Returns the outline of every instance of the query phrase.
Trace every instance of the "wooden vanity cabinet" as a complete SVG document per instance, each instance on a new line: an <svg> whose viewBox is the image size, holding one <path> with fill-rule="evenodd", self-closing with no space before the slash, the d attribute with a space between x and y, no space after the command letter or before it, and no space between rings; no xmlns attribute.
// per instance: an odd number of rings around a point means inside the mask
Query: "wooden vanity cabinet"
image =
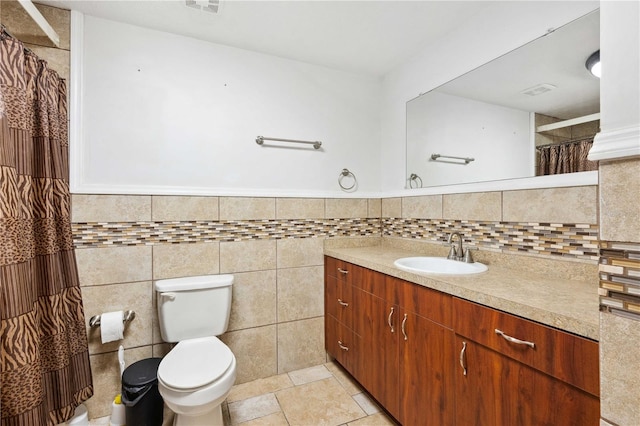
<svg viewBox="0 0 640 426"><path fill-rule="evenodd" d="M453 371L455 364L453 349L454 334L451 328L451 297L435 291L354 265L349 267L351 275L353 310L353 330L357 351L351 365L353 375L368 392L391 414L404 425L423 424L445 425L453 423ZM340 362L340 353L337 357L327 343L327 351ZM329 319L333 317L330 311L334 308L330 306L327 310ZM327 275L327 284L332 279ZM336 268L332 266L328 271ZM342 365L350 371L348 366Z"/></svg>
<svg viewBox="0 0 640 426"><path fill-rule="evenodd" d="M403 425L456 425L461 426L480 425L598 425L599 418L598 343L583 338L358 266L325 257L325 340L328 353L344 366L381 405ZM534 347L505 339L496 329L506 335L534 343ZM338 300L350 303L345 307Z"/></svg>
<svg viewBox="0 0 640 426"><path fill-rule="evenodd" d="M596 342L464 300L455 298L453 303L455 316L456 346L459 353L459 365L455 374L456 394L456 425L514 424L539 425L598 425L600 416L599 409L598 347Z"/></svg>

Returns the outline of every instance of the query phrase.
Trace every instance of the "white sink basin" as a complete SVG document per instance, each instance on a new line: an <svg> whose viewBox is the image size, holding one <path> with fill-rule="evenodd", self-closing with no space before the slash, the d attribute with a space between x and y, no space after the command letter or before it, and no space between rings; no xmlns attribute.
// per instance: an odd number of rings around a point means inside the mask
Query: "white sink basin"
<svg viewBox="0 0 640 426"><path fill-rule="evenodd" d="M486 265L478 262L472 263L466 263L461 261L451 260L444 257L408 257L397 259L393 264L400 269L411 272L418 273L452 275L463 275L480 273L489 270Z"/></svg>

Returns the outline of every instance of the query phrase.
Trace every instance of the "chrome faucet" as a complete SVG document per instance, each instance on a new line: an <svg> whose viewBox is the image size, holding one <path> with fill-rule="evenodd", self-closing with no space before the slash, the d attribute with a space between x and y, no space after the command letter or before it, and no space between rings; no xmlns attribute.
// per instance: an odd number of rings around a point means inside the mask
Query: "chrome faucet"
<svg viewBox="0 0 640 426"><path fill-rule="evenodd" d="M471 252L468 247L465 251L463 248L463 238L459 232L450 233L447 241L451 246L447 259L455 260L459 261L463 261L467 263L475 263L471 255ZM457 243L451 241L457 236Z"/></svg>

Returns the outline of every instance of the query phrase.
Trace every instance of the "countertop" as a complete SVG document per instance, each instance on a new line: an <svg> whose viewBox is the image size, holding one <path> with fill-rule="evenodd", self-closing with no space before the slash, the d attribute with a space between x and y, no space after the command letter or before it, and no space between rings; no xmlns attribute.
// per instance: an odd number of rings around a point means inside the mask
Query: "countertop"
<svg viewBox="0 0 640 426"><path fill-rule="evenodd" d="M376 271L427 287L566 331L594 340L599 340L599 303L597 283L585 282L581 280L550 278L545 275L511 269L490 263L488 271L478 274L459 276L427 274L423 275L400 270L393 265L395 260L402 257L419 256L416 252L393 247L372 246L368 247L333 248L324 247L325 255L349 262Z"/></svg>

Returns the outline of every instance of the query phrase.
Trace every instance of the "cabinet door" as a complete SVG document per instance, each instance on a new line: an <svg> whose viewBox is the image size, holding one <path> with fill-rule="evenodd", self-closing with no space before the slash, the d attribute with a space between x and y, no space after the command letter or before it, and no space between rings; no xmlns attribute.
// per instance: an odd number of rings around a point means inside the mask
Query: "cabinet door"
<svg viewBox="0 0 640 426"><path fill-rule="evenodd" d="M402 311L400 315L402 319L399 338L400 342L400 415L399 420L405 425L453 425L454 396L455 391L453 386L455 359L454 341L455 337L453 331L410 312Z"/></svg>
<svg viewBox="0 0 640 426"><path fill-rule="evenodd" d="M360 334L360 347L357 362L358 367L355 376L365 389L385 407L393 416L397 417L399 400L398 387L398 354L397 337L399 333L398 307L365 291L354 288L354 302L358 305L354 318L354 327Z"/></svg>
<svg viewBox="0 0 640 426"><path fill-rule="evenodd" d="M455 421L456 425L476 425L480 426L493 425L532 425L532 407L534 371L522 364L469 340L456 336L459 364L456 368L455 377L456 398ZM541 394L540 398L547 397Z"/></svg>

